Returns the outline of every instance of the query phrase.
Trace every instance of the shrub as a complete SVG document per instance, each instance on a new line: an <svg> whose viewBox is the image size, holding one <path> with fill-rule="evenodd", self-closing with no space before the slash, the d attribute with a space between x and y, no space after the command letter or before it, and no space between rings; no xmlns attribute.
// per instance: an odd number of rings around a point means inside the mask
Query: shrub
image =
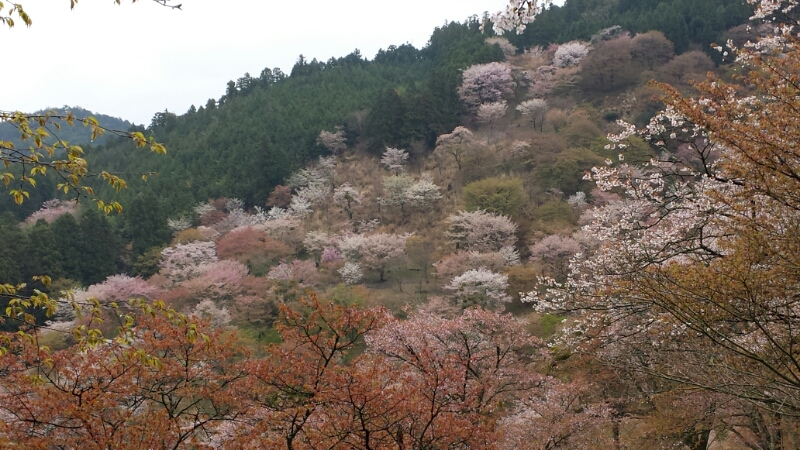
<svg viewBox="0 0 800 450"><path fill-rule="evenodd" d="M163 249L160 247L154 247L149 249L143 254L137 257L133 265L133 270L136 275L146 278L151 277L159 271L159 263L161 259Z"/></svg>
<svg viewBox="0 0 800 450"><path fill-rule="evenodd" d="M516 217L521 215L527 200L521 180L514 178L488 178L471 183L463 188L463 195L466 209L470 211L483 210L488 212Z"/></svg>
<svg viewBox="0 0 800 450"><path fill-rule="evenodd" d="M250 227L246 227L232 232L227 235L218 241L217 246L220 258L232 258L246 264L256 264L260 263L273 264L292 255L294 252L290 247L283 243L269 237L264 232L258 231Z"/></svg>
<svg viewBox="0 0 800 450"><path fill-rule="evenodd" d="M545 223L555 223L559 222L567 224L573 224L577 221L575 215L573 208L566 202L559 200L551 200L539 207L536 213L536 217L541 221Z"/></svg>
<svg viewBox="0 0 800 450"><path fill-rule="evenodd" d="M208 240L202 232L196 228L189 228L180 231L176 233L172 241L172 245L181 244L187 244L194 241L206 241Z"/></svg>

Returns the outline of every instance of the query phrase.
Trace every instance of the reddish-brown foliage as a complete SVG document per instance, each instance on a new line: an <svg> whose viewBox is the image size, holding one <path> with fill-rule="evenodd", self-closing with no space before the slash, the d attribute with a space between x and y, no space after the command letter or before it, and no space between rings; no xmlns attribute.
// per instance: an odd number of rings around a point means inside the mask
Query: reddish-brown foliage
<svg viewBox="0 0 800 450"><path fill-rule="evenodd" d="M277 185L270 194L268 198L267 205L277 207L284 208L288 208L291 202L292 196L291 187L282 185Z"/></svg>
<svg viewBox="0 0 800 450"><path fill-rule="evenodd" d="M206 213L201 217L200 222L201 226L211 226L220 222L228 216L225 213L219 210L214 210Z"/></svg>
<svg viewBox="0 0 800 450"><path fill-rule="evenodd" d="M224 259L229 258L233 258L245 263L254 260L267 260L271 262L275 262L288 257L294 252L285 244L269 237L263 232L258 231L248 227L228 234L217 242L217 249L219 257Z"/></svg>
<svg viewBox="0 0 800 450"><path fill-rule="evenodd" d="M3 374L0 383L0 445L34 449L68 448L127 449L156 448L202 448L207 435L221 422L235 419L242 412L233 388L246 376L232 360L242 353L233 346L234 336L223 337L218 331L204 338L197 331L197 324L164 314L145 314L138 318L136 328L119 339L87 349L72 348L52 353L30 341L10 336L13 350L2 357Z"/></svg>

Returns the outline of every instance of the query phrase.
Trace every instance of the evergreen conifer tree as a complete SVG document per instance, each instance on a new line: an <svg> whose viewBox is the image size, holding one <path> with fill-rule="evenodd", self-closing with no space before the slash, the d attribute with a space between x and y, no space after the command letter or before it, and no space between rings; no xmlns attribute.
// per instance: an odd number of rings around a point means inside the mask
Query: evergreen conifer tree
<svg viewBox="0 0 800 450"><path fill-rule="evenodd" d="M93 208L86 208L80 220L81 238L80 246L82 254L81 260L82 277L81 281L86 285L94 284L102 281L107 277L117 272L117 261L121 252L118 242L106 217Z"/></svg>
<svg viewBox="0 0 800 450"><path fill-rule="evenodd" d="M82 270L83 254L81 246L81 230L75 217L71 214L63 214L54 221L51 226L52 233L56 241L56 246L60 255L60 262L63 272L63 277L74 280L82 280Z"/></svg>
<svg viewBox="0 0 800 450"><path fill-rule="evenodd" d="M143 254L150 248L163 245L169 242L171 234L167 224L167 218L163 211L157 198L150 190L131 201L130 206L125 214L127 232L132 240L132 260Z"/></svg>
<svg viewBox="0 0 800 450"><path fill-rule="evenodd" d="M56 241L49 224L43 219L39 219L28 233L27 246L25 254L22 260L24 263L24 277L26 282L30 282L31 277L35 276L48 275L52 279L56 279L60 278L64 275L61 264L61 258ZM42 288L38 282L30 287Z"/></svg>
<svg viewBox="0 0 800 450"><path fill-rule="evenodd" d="M0 215L0 240L3 244L3 250L0 254L0 279L4 283L18 284L23 282L23 271L21 267L21 262L25 260L25 253L27 248L26 241L26 237L18 225L15 216L10 212L5 212Z"/></svg>

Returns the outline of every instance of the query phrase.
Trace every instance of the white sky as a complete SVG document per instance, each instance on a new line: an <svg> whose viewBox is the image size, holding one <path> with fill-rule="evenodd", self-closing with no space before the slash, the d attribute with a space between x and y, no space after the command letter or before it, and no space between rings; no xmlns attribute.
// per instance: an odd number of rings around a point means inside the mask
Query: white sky
<svg viewBox="0 0 800 450"><path fill-rule="evenodd" d="M332 57L341 57L358 48L365 57L372 59L379 49L408 42L419 48L424 46L434 28L452 20L462 21L471 15L499 11L508 0L406 0L401 2L366 0L183 0L183 11L172 11L147 0L132 4L127 0L120 6L109 0L83 0L70 12L68 0L29 0L21 2L33 21L32 27L0 28L0 40L4 47L3 67L0 71L0 110L30 111L64 105L77 106L148 125L154 113L165 109L182 114L192 105L204 105L209 98L220 98L227 82L248 72L255 77L266 67L279 67L288 74L299 54L324 61Z"/></svg>

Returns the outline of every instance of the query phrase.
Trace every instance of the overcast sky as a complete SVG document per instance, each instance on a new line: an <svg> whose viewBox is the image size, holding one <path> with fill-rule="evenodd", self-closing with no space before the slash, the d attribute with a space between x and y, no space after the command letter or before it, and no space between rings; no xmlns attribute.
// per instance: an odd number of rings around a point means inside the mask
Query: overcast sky
<svg viewBox="0 0 800 450"><path fill-rule="evenodd" d="M397 2L354 0L183 0L182 11L170 10L146 0L132 4L127 0L120 7L111 0L83 0L70 12L68 0L29 0L22 3L33 21L32 27L0 28L0 40L4 45L6 67L0 70L0 109L30 112L47 107L74 105L147 125L154 113L166 109L181 114L192 104L203 105L210 98L220 98L227 82L248 72L257 77L264 67L278 67L288 73L299 55L320 60L343 56L357 48L371 60L379 49L408 42L419 48L423 47L434 28L452 20L462 21L471 15L501 10L508 0L408 0Z"/></svg>

